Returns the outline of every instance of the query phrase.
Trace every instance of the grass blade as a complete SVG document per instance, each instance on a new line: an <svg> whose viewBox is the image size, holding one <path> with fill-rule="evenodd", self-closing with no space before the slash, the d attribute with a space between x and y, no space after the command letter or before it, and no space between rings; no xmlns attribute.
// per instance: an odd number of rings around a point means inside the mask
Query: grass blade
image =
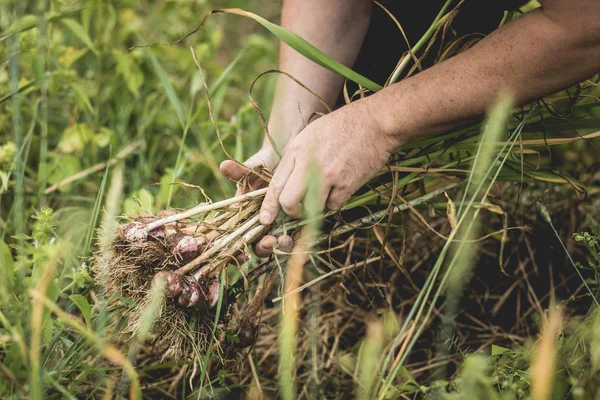
<svg viewBox="0 0 600 400"><path fill-rule="evenodd" d="M383 399L388 394L387 392L424 328L447 281L450 273L456 265L458 258L456 254L460 255L462 250L467 242L461 241L458 249L450 263L441 281L437 285L437 289L431 300L429 297L436 283L437 278L452 242L457 235L460 229L465 229L465 233L471 231L479 210L476 210L470 218L468 228L463 228L467 218L467 212L460 213L456 228L452 230L448 240L442 249L434 267L417 298L384 361L382 371L386 371L401 340L410 341L399 362L394 364L392 369L384 380L383 385L378 391L378 399ZM515 130L503 148L499 151L493 160L489 154L482 154L473 162L477 167L472 168L469 181L473 186L480 179L466 207L467 211L473 205L485 182L490 182L483 196L484 200L490 190L510 151L505 150L515 145L515 140L522 130L523 122L520 129ZM491 113L488 126L482 138L482 142L486 141L493 142L495 137L502 132L509 108L509 100L503 98ZM405 333L411 324L421 323L412 338L404 338ZM492 152L493 146L489 144L480 146L484 153ZM423 317L423 314L428 303L430 306ZM495 175L493 170L497 164ZM476 172L476 168L484 171Z"/></svg>
<svg viewBox="0 0 600 400"><path fill-rule="evenodd" d="M168 98L175 111L177 117L182 128L186 126L183 109L180 101L173 86L170 81L164 69L155 54L150 50L146 48L146 53L150 59L155 71L161 82L164 88Z"/></svg>
<svg viewBox="0 0 600 400"><path fill-rule="evenodd" d="M307 58L321 66L346 78L374 92L379 91L382 87L369 79L357 73L343 64L332 58L327 55L296 34L278 25L271 22L256 14L237 8L224 8L222 9L215 9L206 15L204 19L198 27L192 32L176 42L179 43L198 31L206 22L210 15L218 13L224 13L233 14L253 19L269 31L279 39Z"/></svg>
<svg viewBox="0 0 600 400"><path fill-rule="evenodd" d="M83 257L88 257L94 234L95 229L99 216L103 199L110 167L111 166L107 165L94 204L86 236L84 248L82 254Z"/></svg>
<svg viewBox="0 0 600 400"><path fill-rule="evenodd" d="M590 287L572 258L568 250L564 244L553 224L549 213L546 207L542 203L537 203L536 206L539 212L547 223L549 224L571 263L581 280L592 297L593 300L598 307L600 307L600 303L594 295Z"/></svg>

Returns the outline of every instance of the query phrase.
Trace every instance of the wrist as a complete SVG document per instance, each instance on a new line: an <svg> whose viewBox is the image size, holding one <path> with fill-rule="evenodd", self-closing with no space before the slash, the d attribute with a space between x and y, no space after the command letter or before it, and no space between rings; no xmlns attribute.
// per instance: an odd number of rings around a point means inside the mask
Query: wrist
<svg viewBox="0 0 600 400"><path fill-rule="evenodd" d="M265 133L261 149L262 150L269 149L267 150L273 151L273 141L279 153L283 154L287 148L290 142L298 133L291 130L274 128L270 123L268 127L268 132L269 136Z"/></svg>
<svg viewBox="0 0 600 400"><path fill-rule="evenodd" d="M277 147L278 151L283 154L286 150L290 142L311 122L317 119L320 115L314 115L314 112L320 112L320 110L316 111L310 111L310 114L306 115L303 109L301 114L297 108L294 113L287 113L287 115L280 115L283 113L278 113L270 117L268 124L268 132ZM265 135L263 142L262 148L272 148L271 139Z"/></svg>
<svg viewBox="0 0 600 400"><path fill-rule="evenodd" d="M398 103L398 99L392 99L385 93L380 92L352 104L360 105L363 109L363 114L366 121L367 130L374 133L374 140L383 143L385 149L390 153L394 152L397 148L405 144L409 135L407 131L407 125L403 120L403 114L406 114L408 108Z"/></svg>

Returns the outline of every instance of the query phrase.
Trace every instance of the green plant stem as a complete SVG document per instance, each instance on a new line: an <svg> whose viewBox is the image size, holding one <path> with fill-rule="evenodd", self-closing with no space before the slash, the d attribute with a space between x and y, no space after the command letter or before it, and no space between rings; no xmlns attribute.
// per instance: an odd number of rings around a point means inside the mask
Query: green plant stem
<svg viewBox="0 0 600 400"><path fill-rule="evenodd" d="M467 212L465 211L459 218L457 225L450 234L433 268L406 319L385 359L381 371L386 371L395 350L399 344L410 323L414 321L415 324L421 320L421 316L427 303L423 299L428 298L431 292L451 243L467 217ZM446 281L456 262L456 258L454 258L448 268L438 287L426 316L406 348L404 353L396 367L390 372L384 382L384 386L379 391L379 383L375 392L379 392L379 399L382 400L385 396L393 381L403 364L427 322L432 312L436 302L444 286ZM493 178L489 184L483 198L485 200L503 166L503 165L515 144L525 125L526 117L504 145L486 171L482 176L488 176L492 174L495 164L501 162L496 170ZM486 179L481 179L465 209L470 209L476 199L477 195L482 189ZM480 210L475 210L475 217L470 221L467 231L471 229L476 217ZM461 240L457 254L467 242ZM416 307L418 307L418 311L414 312ZM502 154L506 155L501 159ZM473 175L475 171L470 174Z"/></svg>
<svg viewBox="0 0 600 400"><path fill-rule="evenodd" d="M545 206L538 202L538 208L541 214L552 229L554 233L566 254L570 262L586 288L597 306L600 307L600 304L587 282L577 267L568 250L564 244L553 224L550 216Z"/></svg>
<svg viewBox="0 0 600 400"><path fill-rule="evenodd" d="M417 43L410 49L409 53L405 55L396 68L393 72L390 78L390 84L397 82L401 74L408 63L412 57L410 56L420 50L433 35L448 19L448 15L443 16L446 11L451 4L453 0L447 0L443 7L437 15L430 27Z"/></svg>
<svg viewBox="0 0 600 400"><path fill-rule="evenodd" d="M19 35L14 35L9 40L9 47L11 54L9 61L9 70L10 86L12 94L11 112L13 135L13 139L17 149L17 153L14 162L16 175L13 218L15 233L20 234L24 233L25 227L24 188L24 182L25 166L21 154L23 142L22 138L20 105L19 94L19 82L20 78L19 63Z"/></svg>

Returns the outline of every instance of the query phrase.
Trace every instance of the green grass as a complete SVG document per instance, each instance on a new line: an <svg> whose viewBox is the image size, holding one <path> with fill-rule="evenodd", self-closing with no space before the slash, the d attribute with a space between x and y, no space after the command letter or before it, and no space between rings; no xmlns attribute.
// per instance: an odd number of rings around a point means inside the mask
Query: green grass
<svg viewBox="0 0 600 400"><path fill-rule="evenodd" d="M123 213L155 212L170 207L188 208L204 200L205 194L216 200L233 196L234 186L219 174L218 166L228 151L242 161L262 143L263 129L246 91L256 76L276 65L277 36L313 60L376 92L381 87L336 62L295 35L268 21L278 13L279 5L265 0L191 2L175 1L143 3L131 0L117 2L75 0L43 2L0 3L0 398L109 398L114 395L135 397L164 395L169 386L160 383L162 375L185 360L145 361L146 343L160 299L159 290L153 292L136 339L123 341L127 320L92 282L89 267L98 251L110 244L117 217ZM437 390L407 378L406 362L441 297L458 298L474 260L469 256L478 247L467 240L478 237L478 217L495 181L546 183L582 190L578 180L557 172L544 138L556 138L572 128L586 134L600 129L597 90L589 86L568 119L555 117L549 109L537 105L513 117L505 101L492 111L486 125L474 124L435 138L423 138L402 148L404 157L394 165L396 179L352 199L345 209L381 204L383 195L433 180L418 172L402 172L402 168L457 168L468 172L447 173L468 180L453 216L457 224L443 250L400 327L389 327L389 316L372 320L365 338L347 353L356 395L362 399L403 394L429 395ZM467 354L459 376L444 387L453 389L442 398L524 398L528 389L527 374L534 342L486 356ZM318 394L319 363L313 362L320 354L319 338L312 332L310 361L298 358L303 312L293 307L301 295L282 301L279 343L280 376L259 376L260 384L287 399L295 399L303 366L310 366L314 378L308 390ZM563 373L593 382L598 369L597 311L592 311L556 348L571 364L557 367ZM175 387L182 397L226 396L238 388L228 384L228 369L212 369L211 354L217 339L214 328L208 350L197 365L187 364L186 374ZM215 14L202 29L188 39L203 69L201 75L186 44L130 48L156 42L172 43L196 27L203 16L216 6L250 9L263 16L240 13L251 19ZM577 236L597 261L585 267L571 260L576 269L590 268L597 280L585 282L595 299L598 292L598 230ZM321 212L310 205L316 194L316 179L312 179L307 200L308 218L288 227L308 225L307 235L319 236ZM267 110L274 93L275 74L269 75L251 93L263 110ZM420 50L445 21L448 2L414 50ZM207 86L220 138L212 125L203 84ZM321 264L311 254L309 268L314 277L322 274ZM552 105L566 110L571 102L563 91ZM572 145L585 157L596 157L581 141ZM225 300L223 283L215 318L215 327ZM317 300L308 314L316 320L322 313ZM392 81L397 80L410 58L396 68ZM300 274L304 261L282 273ZM448 315L458 312L452 302L446 304ZM529 153L520 158L520 138ZM400 344L406 344L403 355L395 362ZM582 386L572 382L573 393Z"/></svg>
<svg viewBox="0 0 600 400"><path fill-rule="evenodd" d="M214 198L229 197L235 189L218 173L218 164L224 157L210 123L199 77L187 47L159 47L128 52L128 48L154 39L173 41L211 9L211 4L169 3L145 6L133 1L112 3L80 0L68 2L24 2L0 5L0 143L16 145L14 163L8 146L0 163L4 184L0 186L1 291L0 358L4 373L0 373L0 396L56 397L60 393L77 397L101 397L108 388L118 389L112 370L123 367L126 374L134 372L126 358L114 365L102 361L106 356L114 362L128 350L114 348L125 321L111 311L108 300L94 295L88 268L97 246L110 241L116 215L145 208L156 211L171 205L185 207L196 203L202 194L196 189L176 184L182 181L203 187ZM243 142L246 155L260 144L262 133L243 90L256 75L276 61L276 42L245 23L235 27L216 23L192 39L210 85L216 112L228 148ZM142 145L111 163L47 194L45 189L84 170L106 162L135 141L141 141ZM261 106L269 105L274 81L268 78L254 94ZM33 288L46 296L56 309L52 314L40 301L30 302ZM45 205L53 208L43 215L44 221L31 219ZM97 241L101 220L104 242ZM37 270L52 272L54 278L46 277ZM236 7L247 2L230 1L228 5ZM137 382L137 376L131 375L128 382ZM129 357L137 354L133 345ZM58 313L59 308L73 315Z"/></svg>

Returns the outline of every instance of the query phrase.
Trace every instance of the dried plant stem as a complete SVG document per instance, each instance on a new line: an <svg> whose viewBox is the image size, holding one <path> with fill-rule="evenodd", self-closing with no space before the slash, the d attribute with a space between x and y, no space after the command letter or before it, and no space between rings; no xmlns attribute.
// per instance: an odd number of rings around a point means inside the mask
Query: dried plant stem
<svg viewBox="0 0 600 400"><path fill-rule="evenodd" d="M215 241L215 246L218 241L219 236L231 229L235 228L238 223L243 220L257 210L259 204L252 204L239 211L231 214L228 220L222 223L211 231L205 235L207 244Z"/></svg>
<svg viewBox="0 0 600 400"><path fill-rule="evenodd" d="M263 285L258 288L255 295L252 299L249 304L244 311L244 319L251 321L256 317L261 310L267 297L272 290L279 277L278 273L271 273L265 278Z"/></svg>
<svg viewBox="0 0 600 400"><path fill-rule="evenodd" d="M124 159L139 148L142 144L142 141L138 140L130 144L124 148L114 157L107 162L97 164L91 167L81 171L45 189L44 194L49 194L66 185L70 184L102 170L108 166L112 166L118 162Z"/></svg>
<svg viewBox="0 0 600 400"><path fill-rule="evenodd" d="M357 229L363 229L377 223L387 216L389 211L386 209L368 215L353 222L338 226L329 233L323 234L319 236L313 241L311 246L313 246L326 242L332 238L348 233ZM252 282L260 276L272 270L277 264L275 260L270 260L258 266L248 273L247 278L247 282ZM452 184L433 191L425 195L407 202L413 206L427 202L436 196L458 185ZM286 225L286 229L293 229L305 225L308 221L299 221ZM408 206L404 204L400 204L392 209L391 213L394 214L398 212L408 210ZM273 234L277 235L283 233L283 227L278 227Z"/></svg>
<svg viewBox="0 0 600 400"><path fill-rule="evenodd" d="M232 258L240 251L244 249L248 244L255 241L266 231L267 227L255 221L256 225L247 232L232 245L227 247L226 251L220 254L219 260L208 264L203 267L193 275L197 280L212 274L216 270L218 266L222 264L222 260ZM232 242L229 240L228 244Z"/></svg>
<svg viewBox="0 0 600 400"><path fill-rule="evenodd" d="M358 221L341 225L334 229L329 233L321 234L316 240L314 244L318 244L324 242L330 237L334 237L354 230L361 227L372 225L376 223L387 216L390 211L386 209L368 215L359 219ZM416 206L429 201L436 196L457 186L457 184L450 184L408 202L409 206ZM285 228L289 230L303 226L313 221L305 220L300 220L286 224ZM409 209L409 207L405 204L401 204L392 208L391 215ZM273 231L273 235L279 235L283 233L283 227L279 227Z"/></svg>
<svg viewBox="0 0 600 400"><path fill-rule="evenodd" d="M237 203L263 196L266 192L268 188L263 188L235 197L218 202L209 204L201 204L186 211L163 218L155 221L147 225L148 232L164 225L201 214L230 206Z"/></svg>
<svg viewBox="0 0 600 400"><path fill-rule="evenodd" d="M292 291L287 293L283 296L280 296L272 300L273 303L280 301L284 298L294 294L300 292L322 280L332 275L339 273L361 266L365 266L374 262L381 260L382 256L377 256L348 266L333 270L321 275L307 283L300 286Z"/></svg>
<svg viewBox="0 0 600 400"><path fill-rule="evenodd" d="M202 225L196 225L193 229L198 233L204 233L213 230L219 229L231 218L235 215L239 213L239 211L229 211L207 219L203 221Z"/></svg>
<svg viewBox="0 0 600 400"><path fill-rule="evenodd" d="M187 264L175 271L178 274L183 275L195 269L204 262L220 252L224 248L241 236L251 228L258 223L259 216L255 216L247 221L231 233L214 242L212 247Z"/></svg>
<svg viewBox="0 0 600 400"><path fill-rule="evenodd" d="M399 78L401 74L414 54L419 51L422 46L426 44L431 37L449 18L450 14L443 15L444 13L451 4L451 1L446 1L446 2L434 21L427 31L415 45L401 60L389 79L389 83L392 84L396 82Z"/></svg>

